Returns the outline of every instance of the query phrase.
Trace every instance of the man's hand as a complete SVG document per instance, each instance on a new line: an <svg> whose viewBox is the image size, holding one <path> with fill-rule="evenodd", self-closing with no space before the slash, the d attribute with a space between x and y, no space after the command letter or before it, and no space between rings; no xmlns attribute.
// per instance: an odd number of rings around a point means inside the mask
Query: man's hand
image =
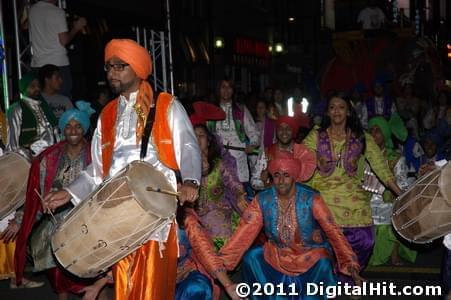
<svg viewBox="0 0 451 300"><path fill-rule="evenodd" d="M20 228L20 226L14 219L10 221L6 229L2 232L0 236L0 240L3 240L4 243L9 243L10 241L14 241Z"/></svg>
<svg viewBox="0 0 451 300"><path fill-rule="evenodd" d="M420 177L426 174L431 172L436 168L435 164L431 163L427 163L422 165L421 165L418 172Z"/></svg>
<svg viewBox="0 0 451 300"><path fill-rule="evenodd" d="M241 298L237 295L236 290L236 284L232 284L226 287L225 288L225 289L229 297L233 300L240 300Z"/></svg>
<svg viewBox="0 0 451 300"><path fill-rule="evenodd" d="M245 147L245 153L247 154L251 154L257 147L258 149L258 145L249 145Z"/></svg>
<svg viewBox="0 0 451 300"><path fill-rule="evenodd" d="M195 185L195 184L188 181L184 181L183 185L179 186L179 190L180 194L179 199L181 205L183 205L185 201L191 202L191 203L195 201L198 197L198 195L199 187Z"/></svg>
<svg viewBox="0 0 451 300"><path fill-rule="evenodd" d="M361 286L364 281L367 281L359 275L359 270L353 267L349 267L348 270L356 285Z"/></svg>
<svg viewBox="0 0 451 300"><path fill-rule="evenodd" d="M84 288L80 290L80 293L84 293L82 300L96 300L101 288L97 287L94 283L94 285L84 287Z"/></svg>
<svg viewBox="0 0 451 300"><path fill-rule="evenodd" d="M60 190L58 191L49 193L44 199L44 212L53 211L57 208L69 202L71 198L71 197L70 193L65 190Z"/></svg>

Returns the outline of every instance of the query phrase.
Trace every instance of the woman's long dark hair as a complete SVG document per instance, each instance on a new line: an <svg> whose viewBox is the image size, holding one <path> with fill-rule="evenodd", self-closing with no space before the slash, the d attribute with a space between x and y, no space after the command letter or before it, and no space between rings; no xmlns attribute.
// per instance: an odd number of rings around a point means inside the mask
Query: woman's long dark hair
<svg viewBox="0 0 451 300"><path fill-rule="evenodd" d="M349 129L362 144L362 153L364 153L366 149L366 142L363 128L361 122L356 113L351 103L351 98L347 93L340 91L330 91L327 96L327 103L326 110L328 110L330 102L332 98L338 98L342 99L346 102L348 110L348 114L346 120L346 129ZM321 125L319 131L325 131L331 126L331 122L330 118L325 111L322 120Z"/></svg>
<svg viewBox="0 0 451 300"><path fill-rule="evenodd" d="M208 145L208 151L207 158L209 165L208 173L209 175L215 166L217 159L222 158L220 144L219 146L216 138L208 129L206 125L202 124L198 124L194 126L194 129L198 128L202 128L206 132ZM186 215L185 208L191 208L195 209L198 203L187 203L183 206L179 205L177 211L176 216L177 222L182 230L184 228L184 222Z"/></svg>
<svg viewBox="0 0 451 300"><path fill-rule="evenodd" d="M225 82L229 83L229 84L233 91L232 98L232 103L235 103L235 87L234 83L231 79L227 78L222 78L221 80L217 81L215 91L215 97L214 97L212 102L217 106L220 106L220 91L222 83Z"/></svg>
<svg viewBox="0 0 451 300"><path fill-rule="evenodd" d="M222 158L220 145L218 145L216 137L209 131L206 125L202 124L194 125L194 129L199 128L201 128L206 132L208 145L208 151L207 158L209 165L208 173L206 174L210 174L214 167L217 159L218 159Z"/></svg>

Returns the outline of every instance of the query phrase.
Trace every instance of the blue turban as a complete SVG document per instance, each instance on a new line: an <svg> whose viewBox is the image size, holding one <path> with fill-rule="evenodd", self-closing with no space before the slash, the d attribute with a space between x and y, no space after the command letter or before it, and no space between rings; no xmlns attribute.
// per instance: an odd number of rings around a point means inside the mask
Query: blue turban
<svg viewBox="0 0 451 300"><path fill-rule="evenodd" d="M366 92L366 88L363 82L360 81L356 83L353 87L351 91L354 92L352 91L356 91L360 94L364 94L362 93Z"/></svg>
<svg viewBox="0 0 451 300"><path fill-rule="evenodd" d="M78 100L75 104L77 108L73 108L63 113L59 120L59 128L63 133L66 126L71 120L75 120L79 122L83 129L83 134L87 134L86 133L90 126L90 116L96 111L91 108L91 104L88 102L82 100Z"/></svg>

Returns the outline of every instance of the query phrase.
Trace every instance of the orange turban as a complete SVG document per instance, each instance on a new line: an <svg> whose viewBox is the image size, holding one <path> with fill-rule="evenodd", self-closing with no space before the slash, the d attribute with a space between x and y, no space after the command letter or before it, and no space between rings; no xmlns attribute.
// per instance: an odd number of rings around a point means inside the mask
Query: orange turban
<svg viewBox="0 0 451 300"><path fill-rule="evenodd" d="M151 58L147 50L134 41L129 39L113 39L106 45L105 52L105 63L113 57L117 57L130 65L130 66L136 74L142 81L140 85L136 102L135 109L138 116L137 127L137 145L141 139L144 130L145 122L151 106L153 105L153 91L147 80L152 71L152 63Z"/></svg>
<svg viewBox="0 0 451 300"><path fill-rule="evenodd" d="M143 47L134 41L129 39L113 39L106 45L105 52L105 63L113 57L117 57L130 65L130 66L140 79L146 80L152 71L152 63L151 58L147 50Z"/></svg>
<svg viewBox="0 0 451 300"><path fill-rule="evenodd" d="M295 159L292 153L287 151L280 151L275 158L269 161L268 166L268 170L272 176L277 172L285 172L289 174L292 178L297 179L301 170L301 163L299 160Z"/></svg>
<svg viewBox="0 0 451 300"><path fill-rule="evenodd" d="M292 132L292 138L295 139L297 135L298 129L299 131L299 120L295 117L286 116L284 115L285 116L280 116L276 121L276 127L278 127L282 124L286 124L291 128Z"/></svg>

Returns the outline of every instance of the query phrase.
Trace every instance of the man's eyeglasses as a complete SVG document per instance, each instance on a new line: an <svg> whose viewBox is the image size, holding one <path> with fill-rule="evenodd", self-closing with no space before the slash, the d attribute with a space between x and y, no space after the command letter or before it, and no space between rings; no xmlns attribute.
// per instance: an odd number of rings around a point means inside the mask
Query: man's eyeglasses
<svg viewBox="0 0 451 300"><path fill-rule="evenodd" d="M123 71L126 66L129 66L129 64L125 63L119 63L115 64L105 64L104 67L104 71L107 72L111 71L111 69L112 69L119 72Z"/></svg>

